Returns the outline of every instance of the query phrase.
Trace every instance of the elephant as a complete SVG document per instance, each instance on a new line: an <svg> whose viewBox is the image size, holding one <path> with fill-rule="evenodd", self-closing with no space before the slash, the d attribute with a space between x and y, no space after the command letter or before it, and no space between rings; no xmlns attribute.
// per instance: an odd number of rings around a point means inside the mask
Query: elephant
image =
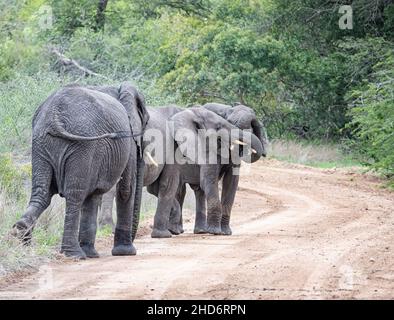
<svg viewBox="0 0 394 320"><path fill-rule="evenodd" d="M159 150L161 146L166 145L166 141L173 140L166 131L166 122L170 117L185 109L175 106L166 106L162 107L147 107L149 118L146 128L142 150L146 150L149 145L152 149ZM161 155L162 160L158 163L153 159L151 154L147 151L144 151L144 157L149 158L145 163L143 185L147 187L147 191L153 195L158 196L158 188L157 190L158 181L165 165L166 148L163 148L164 154ZM100 224L114 226L112 215L113 204L116 190L114 188L102 196L99 220ZM171 233L176 234L182 233L183 231L178 223L180 212L171 214L176 218L176 223L170 224L169 229ZM150 130L155 130L159 131L160 135L164 139L150 143L148 134L153 131ZM178 205L177 200L174 200L173 210L179 210L180 206ZM99 88L99 90L104 90L103 88Z"/></svg>
<svg viewBox="0 0 394 320"><path fill-rule="evenodd" d="M188 159L189 163L182 163L166 164L156 187L158 195L158 206L154 220L153 230L151 236L155 238L172 237L168 229L171 211L177 213L181 212L181 208L170 210L171 205L177 205L181 207L183 201L182 197L185 183L189 184L196 193L196 217L194 233L205 233L230 235L232 232L229 225L231 211L238 183L239 176L233 170L240 166L240 161L234 161L241 159L249 162L253 162L266 155L265 146L262 140L259 129L256 129L257 135L249 131L244 131L231 123L217 113L209 110L210 106L189 108L176 114L169 119L173 126L172 135L178 146L177 153ZM198 134L198 129L210 130L210 137L216 138L220 148L201 148L203 155L191 152L195 148L189 148L187 143L191 141L195 145L204 146L203 140L206 139ZM214 163L199 160L201 155L205 160L214 156L218 160ZM223 161L223 149L229 149L227 161ZM184 129L188 129L189 139L184 143L185 134L181 134ZM219 182L223 178L222 196L219 195ZM241 145L239 150L233 150L234 145ZM251 141L249 146L243 141ZM223 136L219 132L228 132ZM177 203L172 203L173 199L177 199ZM237 138L233 140L234 133ZM252 156L247 156L250 151Z"/></svg>
<svg viewBox="0 0 394 320"><path fill-rule="evenodd" d="M252 132L260 141L265 149L268 142L268 139L263 125L261 124L252 108L246 106L241 104L231 107L232 106L216 103L207 103L202 107L213 112L219 115L240 129L245 130L252 130ZM259 160L261 156L254 152L251 156L251 164ZM262 156L266 156L264 153Z"/></svg>
<svg viewBox="0 0 394 320"><path fill-rule="evenodd" d="M202 107L215 113L225 119L233 125L242 130L251 130L253 135L260 141L263 148L263 153L252 153L250 162L253 163L266 156L266 149L268 141L265 129L258 119L253 109L244 105L237 105L233 107L218 103L208 103L202 106ZM223 179L221 203L223 214L221 225L222 233L226 235L231 235L232 231L230 227L230 222L231 212L235 196L239 181L239 174L233 174L233 170L238 170L240 165L232 163L232 164L222 166L220 175ZM205 233L205 223L206 219L205 206L206 199L204 194L198 186L190 186L195 190L196 202L196 216L194 233ZM173 216L169 217L173 221L173 228L183 229L181 218ZM177 219L179 225L177 227Z"/></svg>
<svg viewBox="0 0 394 320"><path fill-rule="evenodd" d="M117 88L99 90L99 87L92 88L75 85L66 86L51 95L37 110L33 119L32 154L32 191L28 207L23 215L14 226L18 235L26 244L30 243L34 226L41 213L48 207L54 194L64 197L66 202L65 219L61 250L66 256L78 259L95 258L99 256L95 248L95 239L97 227L97 208L102 196L116 184L117 219L112 254L116 256L135 255L136 250L132 242L133 236L132 231L137 229L141 199L144 162L142 155L142 136L150 116L146 110L144 98L131 84L124 82Z"/></svg>

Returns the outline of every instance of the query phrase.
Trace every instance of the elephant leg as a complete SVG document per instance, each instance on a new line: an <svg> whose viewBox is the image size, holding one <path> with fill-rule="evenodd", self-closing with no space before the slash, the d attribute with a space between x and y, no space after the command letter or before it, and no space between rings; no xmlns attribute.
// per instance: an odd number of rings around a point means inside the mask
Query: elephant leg
<svg viewBox="0 0 394 320"><path fill-rule="evenodd" d="M158 192L159 194L158 188L159 190L159 185L158 181L156 181L150 185L147 186L147 189L148 193L149 193L157 197L158 197Z"/></svg>
<svg viewBox="0 0 394 320"><path fill-rule="evenodd" d="M93 195L88 197L83 204L81 215L80 227L79 234L79 242L82 249L85 253L87 257L92 258L98 258L99 256L98 252L95 249L95 242L97 227L97 219L98 207L101 200L101 196L97 195Z"/></svg>
<svg viewBox="0 0 394 320"><path fill-rule="evenodd" d="M86 259L86 255L79 243L79 231L81 212L85 201L89 196L88 191L90 187L90 181L85 178L92 173L86 168L87 159L89 159L90 153L75 153L67 159L64 169L64 195L66 202L66 209L64 227L63 238L61 248L61 252L67 256L79 259ZM85 155L86 157L81 163L81 155Z"/></svg>
<svg viewBox="0 0 394 320"><path fill-rule="evenodd" d="M129 162L122 176L122 179L118 182L117 187L116 203L117 209L117 221L115 230L114 245L112 251L112 255L117 256L136 255L136 250L132 242L132 229L133 219L134 199L136 187L136 159L130 158Z"/></svg>
<svg viewBox="0 0 394 320"><path fill-rule="evenodd" d="M168 230L174 235L179 235L181 232L180 227L181 229L181 222L180 224L181 214L181 208L178 201L175 199L174 198L173 203L170 214Z"/></svg>
<svg viewBox="0 0 394 320"><path fill-rule="evenodd" d="M194 233L196 234L200 234L207 233L207 225L206 204L206 198L204 193L202 189L200 188L199 188L194 191L196 200L196 212L194 229Z"/></svg>
<svg viewBox="0 0 394 320"><path fill-rule="evenodd" d="M232 169L225 173L223 178L222 187L222 192L221 201L223 213L221 223L221 227L223 235L231 235L232 231L230 227L230 220L231 212L235 197L239 181L239 175L232 175Z"/></svg>
<svg viewBox="0 0 394 320"><path fill-rule="evenodd" d="M115 226L113 219L113 213L112 215L114 201L116 194L116 185L114 185L111 189L111 190L104 194L102 197L100 208L99 223L100 226L105 226L107 225L111 227L114 232Z"/></svg>
<svg viewBox="0 0 394 320"><path fill-rule="evenodd" d="M219 193L218 182L218 167L215 165L205 165L207 166L202 166L200 176L201 181L200 183L203 190L205 194L207 201L207 229L208 233L217 235L222 234L221 228L222 210Z"/></svg>
<svg viewBox="0 0 394 320"><path fill-rule="evenodd" d="M179 225L179 229L180 233L184 233L183 222L183 218L182 214L183 206L185 198L186 192L186 184L183 184L181 189L179 193L178 194L177 199L180 206L180 210Z"/></svg>
<svg viewBox="0 0 394 320"><path fill-rule="evenodd" d="M17 237L21 239L23 243L27 245L31 243L32 234L36 221L45 209L50 205L51 199L55 192L55 191L52 185L53 174L53 170L50 164L46 161L38 157L33 156L32 169L33 172L31 196L28 207L23 215L13 226L16 231Z"/></svg>
<svg viewBox="0 0 394 320"><path fill-rule="evenodd" d="M183 226L182 215L182 209L186 192L186 186L187 185L183 184L179 186L176 197L176 200L174 200L173 206L171 210L169 227L169 231L173 234L178 235L184 232Z"/></svg>
<svg viewBox="0 0 394 320"><path fill-rule="evenodd" d="M67 257L71 257L79 259L86 259L86 254L81 248L79 244L78 237L78 230L80 219L80 214L83 202L83 200L78 200L66 197L66 210L64 226L63 241L62 239L61 253L64 253Z"/></svg>
<svg viewBox="0 0 394 320"><path fill-rule="evenodd" d="M154 222L152 234L151 233L152 238L167 238L172 236L170 231L168 230L169 224L169 220L171 209L173 205L179 183L179 173L175 165L166 165L160 177L158 192L158 203L156 211L154 218Z"/></svg>

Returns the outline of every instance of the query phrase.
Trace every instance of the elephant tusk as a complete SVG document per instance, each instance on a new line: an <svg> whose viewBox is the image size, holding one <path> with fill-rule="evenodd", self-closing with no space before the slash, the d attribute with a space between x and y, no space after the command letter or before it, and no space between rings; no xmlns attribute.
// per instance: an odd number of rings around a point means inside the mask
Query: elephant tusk
<svg viewBox="0 0 394 320"><path fill-rule="evenodd" d="M244 146L248 144L244 142L237 139L235 141L234 139L234 144L243 145Z"/></svg>
<svg viewBox="0 0 394 320"><path fill-rule="evenodd" d="M254 154L258 153L257 152L255 149L251 148L251 152Z"/></svg>
<svg viewBox="0 0 394 320"><path fill-rule="evenodd" d="M150 153L151 152L146 151L145 153L151 163L152 164L156 167L160 166L158 164L154 159Z"/></svg>

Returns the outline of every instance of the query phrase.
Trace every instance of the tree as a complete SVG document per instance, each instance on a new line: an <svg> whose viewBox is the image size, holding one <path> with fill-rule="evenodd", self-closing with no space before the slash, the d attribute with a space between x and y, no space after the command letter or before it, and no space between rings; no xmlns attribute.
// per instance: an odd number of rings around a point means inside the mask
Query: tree
<svg viewBox="0 0 394 320"><path fill-rule="evenodd" d="M353 129L354 138L352 146L364 156L365 162L373 168L385 173L389 177L394 177L394 77L394 51L392 50L392 44L380 38L370 38L358 41L356 49L356 55L360 57L373 55L378 58L373 61L369 75L363 79L359 85L349 92L348 98L350 109L349 113L352 117L352 120L348 126Z"/></svg>
<svg viewBox="0 0 394 320"><path fill-rule="evenodd" d="M99 0L97 8L97 11L95 19L95 24L94 29L96 32L104 29L105 21L105 11L107 7L108 3L108 0Z"/></svg>
<svg viewBox="0 0 394 320"><path fill-rule="evenodd" d="M135 3L140 12L142 12L145 17L158 17L162 13L162 9L168 9L178 11L183 13L187 15L206 16L209 14L210 0L153 0L149 1L143 0L135 0Z"/></svg>

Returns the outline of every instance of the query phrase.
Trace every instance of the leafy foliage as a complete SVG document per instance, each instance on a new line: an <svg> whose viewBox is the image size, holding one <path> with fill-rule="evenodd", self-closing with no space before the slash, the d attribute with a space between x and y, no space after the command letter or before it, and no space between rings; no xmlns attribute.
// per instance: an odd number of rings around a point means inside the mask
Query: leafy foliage
<svg viewBox="0 0 394 320"><path fill-rule="evenodd" d="M374 168L383 171L388 177L394 177L394 51L383 51L380 61L375 63L372 67L372 72L367 80L365 80L359 88L352 91L350 97L353 107L350 112L353 118L350 124L354 129L355 137L355 144L359 151L368 157L368 164Z"/></svg>
<svg viewBox="0 0 394 320"><path fill-rule="evenodd" d="M0 37L0 77L1 86L0 107L1 134L10 133L1 145L1 151L24 149L28 141L29 116L50 91L66 82L113 83L131 79L144 91L150 104L178 103L187 105L212 101L231 103L244 103L254 108L266 125L271 137L295 137L305 139L342 140L350 138L354 146L376 169L390 171L392 166L389 143L392 132L389 121L380 123L377 113L382 109L389 114L391 105L390 56L394 49L394 5L392 0L361 0L352 2L354 29L342 30L338 27L339 7L351 1L290 0L151 0L38 0L1 2ZM64 65L49 51L52 47L103 77L87 78L78 69ZM379 125L386 128L379 133L390 138L377 138ZM377 136L371 132L373 126ZM373 139L375 144L367 143Z"/></svg>

